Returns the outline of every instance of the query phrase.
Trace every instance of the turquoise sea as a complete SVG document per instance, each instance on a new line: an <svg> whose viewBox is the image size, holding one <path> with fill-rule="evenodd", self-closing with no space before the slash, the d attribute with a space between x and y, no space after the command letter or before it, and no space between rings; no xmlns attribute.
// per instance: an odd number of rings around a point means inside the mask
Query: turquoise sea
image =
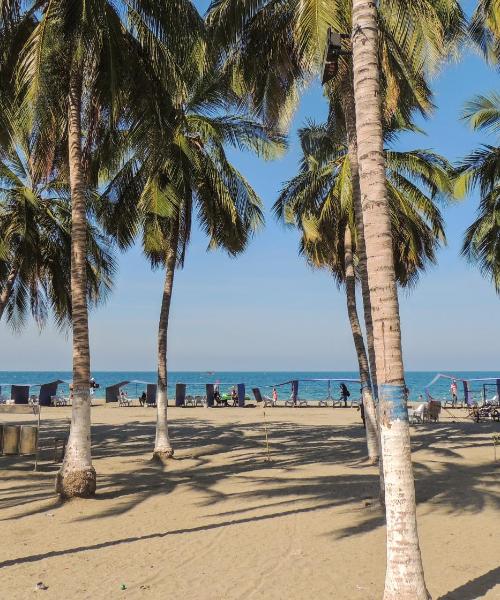
<svg viewBox="0 0 500 600"><path fill-rule="evenodd" d="M249 371L239 372L199 372L174 371L169 373L169 398L175 397L175 384L179 382L188 384L186 393L191 395L204 394L204 383L220 383L220 393L228 392L234 384L243 383L247 386L247 394L251 394L251 387L260 387L264 393L269 393L272 386L295 379L311 379L340 378L353 379L358 377L358 372L253 372ZM71 377L71 372L55 371L0 371L0 386L7 384L18 383L40 384L58 379L69 381ZM100 386L96 391L96 397L104 397L104 387L126 380L130 381L135 380L152 383L156 382L156 372L125 371L94 371L92 375ZM420 394L424 395L424 387L434 379L436 372L406 372L406 382L410 390L410 400L417 400ZM323 381L300 381L299 397L319 400L328 396L328 383ZM493 377L500 377L500 372L464 371L454 373L443 371L443 373L466 379ZM441 379L432 386L431 393L435 398L442 399L449 397L450 380ZM144 385L131 383L125 388L132 397L143 392ZM277 388L280 399L286 399L291 393L290 385L285 385ZM483 382L477 382L472 385L473 398L480 400ZM331 397L339 397L339 382L331 382ZM353 396L357 397L359 393L359 384L346 382ZM487 393L487 398L495 395L496 391L492 386ZM63 384L59 390L63 393L67 392L68 384ZM462 396L462 390L459 384L459 395Z"/></svg>

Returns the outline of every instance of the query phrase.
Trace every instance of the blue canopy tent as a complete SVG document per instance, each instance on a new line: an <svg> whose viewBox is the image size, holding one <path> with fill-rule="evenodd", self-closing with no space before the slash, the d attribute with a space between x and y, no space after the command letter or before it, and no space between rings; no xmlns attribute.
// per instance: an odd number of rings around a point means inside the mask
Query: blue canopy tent
<svg viewBox="0 0 500 600"><path fill-rule="evenodd" d="M245 397L246 387L244 383L237 383L219 382L213 383L191 382L183 383L185 382L176 383L175 406L180 407L186 406L185 402L186 396L186 391L188 387L204 387L207 403L207 407L214 407L215 388L220 389L220 387L236 387L238 398L238 407L245 407Z"/></svg>
<svg viewBox="0 0 500 600"><path fill-rule="evenodd" d="M130 385L135 385L136 387L135 391L137 396L139 386L144 387L146 392L146 405L152 405L156 404L157 385L158 384L140 380L123 380L105 388L105 399L106 403L118 401L118 397L121 388Z"/></svg>
<svg viewBox="0 0 500 600"><path fill-rule="evenodd" d="M105 399L106 403L113 402L118 402L118 395L120 391L120 388L129 383L128 379L111 385L105 388Z"/></svg>
<svg viewBox="0 0 500 600"><path fill-rule="evenodd" d="M59 379L54 381L45 383L4 383L0 384L0 394L2 393L2 389L10 387L10 397L14 402L16 404L28 404L32 388L39 388L38 393L38 401L40 406L51 406L51 397L57 394L58 385L69 382Z"/></svg>
<svg viewBox="0 0 500 600"><path fill-rule="evenodd" d="M291 387L291 392L290 399L295 403L297 402L299 393L299 383L316 382L323 382L327 383L327 399L319 402L325 402L329 400L333 400L331 393L331 386L332 382L345 383L361 383L360 379L352 378L336 378L316 378L294 379L272 385L273 386L266 386L272 388L290 385Z"/></svg>
<svg viewBox="0 0 500 600"><path fill-rule="evenodd" d="M464 398L463 396L463 401L466 406L470 406L474 403L473 392L473 387L475 383L481 383L481 393L483 404L487 400L486 395L488 387L494 387L496 391L496 397L499 402L500 400L500 377L470 378L463 378L448 374L438 373L432 380L432 381L424 387L427 399L433 399L430 392L430 387L440 379L446 379L462 383Z"/></svg>
<svg viewBox="0 0 500 600"><path fill-rule="evenodd" d="M500 377L494 381L489 381L482 384L483 396L483 402L492 402L500 405ZM488 398L488 390L492 390L490 389L493 388L493 396L490 398Z"/></svg>
<svg viewBox="0 0 500 600"><path fill-rule="evenodd" d="M39 396L39 406L51 406L51 397L57 395L58 386L67 382L58 379L52 382L42 384L40 387Z"/></svg>

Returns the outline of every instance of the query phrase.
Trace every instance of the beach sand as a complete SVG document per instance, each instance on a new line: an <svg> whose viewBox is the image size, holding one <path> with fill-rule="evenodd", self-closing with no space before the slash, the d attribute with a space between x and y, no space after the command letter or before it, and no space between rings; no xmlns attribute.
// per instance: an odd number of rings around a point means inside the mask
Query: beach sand
<svg viewBox="0 0 500 600"><path fill-rule="evenodd" d="M126 598L224 600L381 599L385 572L385 532L382 514L377 505L378 471L364 461L365 445L358 412L353 409L267 409L271 462L266 461L263 409L170 409L171 433L177 456L166 468L149 461L154 437L155 409L107 406L93 408L93 453L99 488L95 500L76 500L60 505L53 493L53 481L57 466L49 462L53 452L43 451L41 470L33 474L31 458L0 458L0 599L13 600L37 597L52 599L104 599ZM494 465L492 437L499 424L470 422L445 416L440 423L412 427L412 443L418 505L419 530L427 583L434 600L500 599L499 541L500 537L499 490L500 461ZM55 431L65 429L70 408L44 410L42 444L50 444ZM36 582L42 582L49 589L35 591Z"/></svg>

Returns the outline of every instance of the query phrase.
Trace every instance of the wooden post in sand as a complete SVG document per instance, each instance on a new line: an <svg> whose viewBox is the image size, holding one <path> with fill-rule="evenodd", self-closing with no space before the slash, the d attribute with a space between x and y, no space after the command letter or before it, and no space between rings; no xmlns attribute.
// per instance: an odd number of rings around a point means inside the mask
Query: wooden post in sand
<svg viewBox="0 0 500 600"><path fill-rule="evenodd" d="M264 408L263 412L264 420L265 437L266 443L266 452L267 456L266 460L268 461L272 460L270 458L269 446L268 435L267 424L265 408Z"/></svg>

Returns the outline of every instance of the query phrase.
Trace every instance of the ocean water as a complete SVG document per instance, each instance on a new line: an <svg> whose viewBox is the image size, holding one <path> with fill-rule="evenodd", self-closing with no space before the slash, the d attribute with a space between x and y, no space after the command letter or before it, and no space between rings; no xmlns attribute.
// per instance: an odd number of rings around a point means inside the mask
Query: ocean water
<svg viewBox="0 0 500 600"><path fill-rule="evenodd" d="M175 398L175 383L187 383L186 394L197 395L204 395L204 384L209 383L219 383L221 393L229 392L234 384L245 383L247 390L247 394L251 395L251 387L260 387L263 392L269 394L272 386L295 379L303 380L332 378L343 379L353 379L358 377L358 372L249 372L201 372L171 371L169 375L168 390L169 398ZM50 372L24 371L0 371L0 386L8 384L38 384L59 379L69 381L71 377L71 372L55 371ZM100 385L95 394L97 398L104 398L104 387L126 380L130 381L135 380L156 383L156 372L124 371L96 371L91 374ZM433 379L437 372L410 372L406 372L406 383L410 390L410 400L417 400L420 395L424 395L424 389ZM328 383L324 381L301 381L299 385L299 397L316 400L326 398L328 394ZM470 379L492 377L500 377L500 372L480 371L463 371L454 373L443 371L444 373L461 378ZM430 389L432 396L438 399L450 398L450 380L440 379ZM124 387L131 397L141 394L144 389L142 384L131 383ZM479 400L482 396L482 382L476 382L472 384L472 398ZM283 385L277 388L279 399L283 400L289 397L291 390L290 385ZM357 398L359 394L359 384L346 382L352 397ZM332 382L330 390L332 397L339 397L339 382ZM485 395L490 399L497 391L491 386ZM59 389L60 393L67 393L69 384L62 384ZM463 397L463 392L459 383L459 397Z"/></svg>

